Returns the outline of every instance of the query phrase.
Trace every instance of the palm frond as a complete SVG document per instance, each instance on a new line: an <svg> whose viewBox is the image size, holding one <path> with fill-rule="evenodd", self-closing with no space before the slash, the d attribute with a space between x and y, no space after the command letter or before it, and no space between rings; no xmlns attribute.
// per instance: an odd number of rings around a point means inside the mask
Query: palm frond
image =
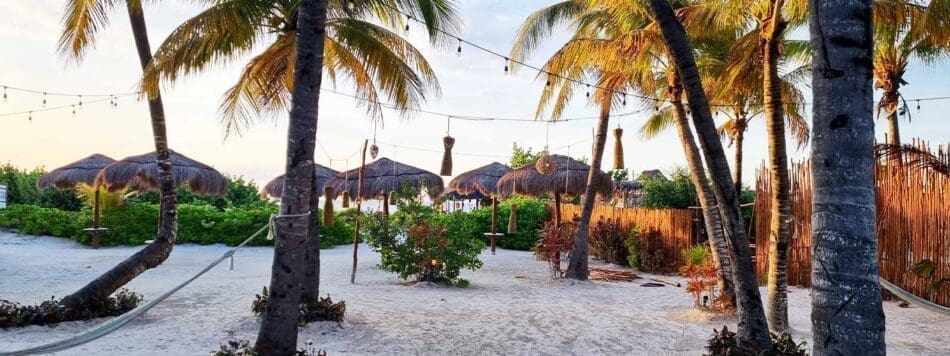
<svg viewBox="0 0 950 356"><path fill-rule="evenodd" d="M526 59L530 54L534 50L539 46L542 40L550 35L557 26L573 20L587 8L581 1L575 0L566 0L555 4L541 8L528 16L518 31L509 57L518 61Z"/></svg>
<svg viewBox="0 0 950 356"><path fill-rule="evenodd" d="M115 5L115 0L67 0L65 12L61 21L63 28L58 43L58 52L69 59L77 62L82 60L87 50L94 46L97 34L109 24L109 13Z"/></svg>

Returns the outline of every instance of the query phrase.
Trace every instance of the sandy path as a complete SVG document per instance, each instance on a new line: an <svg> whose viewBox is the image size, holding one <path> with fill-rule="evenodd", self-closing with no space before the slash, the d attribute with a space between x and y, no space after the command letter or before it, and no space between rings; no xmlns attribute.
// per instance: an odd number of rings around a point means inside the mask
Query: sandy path
<svg viewBox="0 0 950 356"><path fill-rule="evenodd" d="M473 283L469 289L407 286L391 274L377 269L378 256L362 245L356 285L348 284L351 250L345 246L323 251L322 293L347 302L347 322L314 324L300 331L301 345L309 339L334 354L700 354L712 328L735 324L735 320L709 320L708 316L690 309L692 302L683 290L671 287L647 288L635 283L570 282L549 280L545 265L534 260L530 252L499 250L497 255L483 254L484 268L462 274ZM235 271L228 271L225 263L123 329L97 341L60 354L67 355L160 355L204 355L231 337L254 338L260 322L248 310L253 297L267 282L272 255L271 248L255 247L238 252ZM34 304L51 296L69 293L136 249L125 247L92 250L65 239L0 234L0 298ZM888 351L892 354L950 354L950 319L916 308L899 308L894 302L886 303ZM223 246L177 246L168 262L134 280L129 287L147 297L157 295L186 278L227 249ZM102 321L64 323L56 326L0 330L0 350L10 350L68 337ZM806 339L810 333L808 289L792 288L789 298L791 323L795 339Z"/></svg>

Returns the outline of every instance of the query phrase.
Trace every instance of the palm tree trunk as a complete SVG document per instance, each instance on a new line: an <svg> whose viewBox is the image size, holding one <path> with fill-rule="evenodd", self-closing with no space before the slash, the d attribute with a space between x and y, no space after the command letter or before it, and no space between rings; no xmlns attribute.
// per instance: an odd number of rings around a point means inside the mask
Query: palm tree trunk
<svg viewBox="0 0 950 356"><path fill-rule="evenodd" d="M887 116L886 118L888 125L888 144L895 145L900 145L900 133L898 117L899 95L895 89L891 91L886 91L881 98L885 101L885 108L887 112Z"/></svg>
<svg viewBox="0 0 950 356"><path fill-rule="evenodd" d="M812 167L813 192L812 301L813 355L885 355L885 318L882 308L877 251L875 190L874 179L875 174L872 69L872 1L812 0L809 4L809 18L814 70L813 84Z"/></svg>
<svg viewBox="0 0 950 356"><path fill-rule="evenodd" d="M721 217L704 168L701 155L689 126L687 115L681 98L682 88L679 84L679 77L675 73L669 77L675 85L671 85L671 104L673 108L674 126L675 126L685 153L689 174L696 191L702 211L713 261L719 269L718 287L726 301L734 304L735 292L732 270L732 258L729 247L724 235Z"/></svg>
<svg viewBox="0 0 950 356"><path fill-rule="evenodd" d="M61 303L68 308L75 310L90 309L103 302L114 292L145 271L159 265L167 259L173 248L177 234L177 199L169 154L168 141L163 105L160 94L156 93L154 97L149 98L148 103L155 148L158 161L160 201L160 223L156 237L149 245L121 262L114 267L72 294L63 298ZM127 1L127 8L134 40L141 66L143 70L151 59L151 52L143 10L139 1Z"/></svg>
<svg viewBox="0 0 950 356"><path fill-rule="evenodd" d="M745 126L744 118L743 120L742 127L736 130L734 136L735 144L734 161L734 180L736 192L741 195L742 189L742 175L743 153Z"/></svg>
<svg viewBox="0 0 950 356"><path fill-rule="evenodd" d="M738 337L743 344L760 351L768 350L771 345L766 321L747 238L740 212L739 202L732 180L730 169L716 129L691 48L682 24L677 20L668 0L650 0L650 4L662 35L684 85L695 128L710 172L713 190L719 207L725 234L733 250L733 278L735 282L739 323Z"/></svg>
<svg viewBox="0 0 950 356"><path fill-rule="evenodd" d="M768 273L768 310L767 317L770 329L776 332L788 332L787 295L787 277L790 212L789 190L790 186L786 148L784 118L784 109L781 92L781 83L778 72L778 63L780 59L778 44L785 27L781 14L783 0L772 1L772 16L763 34L766 49L763 60L764 71L763 82L763 91L765 118L769 140L769 149L771 196L771 216L769 236Z"/></svg>
<svg viewBox="0 0 950 356"><path fill-rule="evenodd" d="M317 130L319 93L322 77L324 42L327 4L326 0L302 0L299 5L295 71L287 143L287 156L285 182L281 197L281 214L291 216L307 213L311 206L311 194L317 194L311 190L313 185L315 140ZM274 250L274 260L267 303L255 349L260 355L290 355L296 352L298 311L304 274L305 253L301 249L307 242L311 213L303 217L288 217L276 219L276 238Z"/></svg>
<svg viewBox="0 0 950 356"><path fill-rule="evenodd" d="M320 247L321 243L320 228L322 220L318 215L319 205L319 196L316 186L316 180L312 178L310 189L310 202L309 206L311 212L308 223L308 230L305 248L304 263L304 273L302 285L301 298L302 303L310 303L318 301L320 278ZM324 199L331 199L329 196Z"/></svg>
<svg viewBox="0 0 950 356"><path fill-rule="evenodd" d="M611 106L609 97L601 105L600 117L598 121L594 143L594 151L592 155L587 184L583 198L581 215L574 238L574 246L570 258L565 277L578 280L587 280L589 273L588 268L589 246L589 227L596 196L595 184L596 174L601 171L601 166L609 123Z"/></svg>

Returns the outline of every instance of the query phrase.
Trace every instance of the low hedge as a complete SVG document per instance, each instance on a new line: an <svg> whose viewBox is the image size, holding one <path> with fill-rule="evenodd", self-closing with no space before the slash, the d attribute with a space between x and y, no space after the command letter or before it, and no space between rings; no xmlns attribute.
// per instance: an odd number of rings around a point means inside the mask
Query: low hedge
<svg viewBox="0 0 950 356"><path fill-rule="evenodd" d="M498 216L498 232L506 234L507 230L511 204L516 205L518 210L517 233L513 235L507 235L498 239L497 244L502 248L520 250L529 250L536 245L538 237L538 231L549 217L546 203L539 199L520 197L514 197L499 203ZM479 238L488 243L488 239L484 237L483 233L491 231L491 205L468 213L457 212L448 215L454 221L450 225L450 232L456 231L475 234Z"/></svg>
<svg viewBox="0 0 950 356"><path fill-rule="evenodd" d="M274 205L249 206L220 210L208 205L181 204L178 208L178 243L210 244L221 243L231 246L236 245L266 224L271 214L276 213L278 208ZM83 244L91 243L91 235L81 230L92 225L91 213L87 210L74 212L28 205L12 205L5 209L0 209L0 227L19 229L20 234L45 235L71 238ZM101 215L100 225L109 229L100 235L100 243L104 246L127 245L140 245L154 238L158 223L158 206L150 203L132 203L109 209ZM353 228L342 219L335 219L334 225L321 228L321 246L325 248L340 244L352 242ZM273 241L267 240L265 233L251 241L250 245L272 245Z"/></svg>

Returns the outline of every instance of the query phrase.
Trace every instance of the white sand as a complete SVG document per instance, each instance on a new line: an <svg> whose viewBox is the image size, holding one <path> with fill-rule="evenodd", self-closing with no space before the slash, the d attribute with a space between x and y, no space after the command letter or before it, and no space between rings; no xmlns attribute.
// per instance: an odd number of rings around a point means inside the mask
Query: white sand
<svg viewBox="0 0 950 356"><path fill-rule="evenodd" d="M713 317L691 309L692 301L682 289L671 287L649 288L633 283L551 281L545 264L535 261L530 252L501 250L494 256L483 253L484 268L462 274L473 283L470 288L451 288L407 286L394 275L375 268L379 256L362 245L356 286L349 283L352 250L347 245L323 251L322 292L347 303L346 323L313 323L300 331L300 345L309 339L331 353L363 354L700 354L712 328L735 325L734 318ZM205 355L230 338L254 338L260 324L248 309L253 297L269 280L272 248L254 247L238 252L234 272L224 263L121 330L61 355ZM128 247L89 249L66 239L0 234L0 298L29 304L70 293L137 249ZM916 308L899 308L895 302L886 302L888 352L892 354L950 354L950 319ZM223 246L177 246L168 262L134 280L129 287L147 297L155 296L190 276L227 249ZM0 351L8 351L69 337L105 320L0 330ZM792 288L789 296L791 324L795 338L810 341L809 300L808 289Z"/></svg>

